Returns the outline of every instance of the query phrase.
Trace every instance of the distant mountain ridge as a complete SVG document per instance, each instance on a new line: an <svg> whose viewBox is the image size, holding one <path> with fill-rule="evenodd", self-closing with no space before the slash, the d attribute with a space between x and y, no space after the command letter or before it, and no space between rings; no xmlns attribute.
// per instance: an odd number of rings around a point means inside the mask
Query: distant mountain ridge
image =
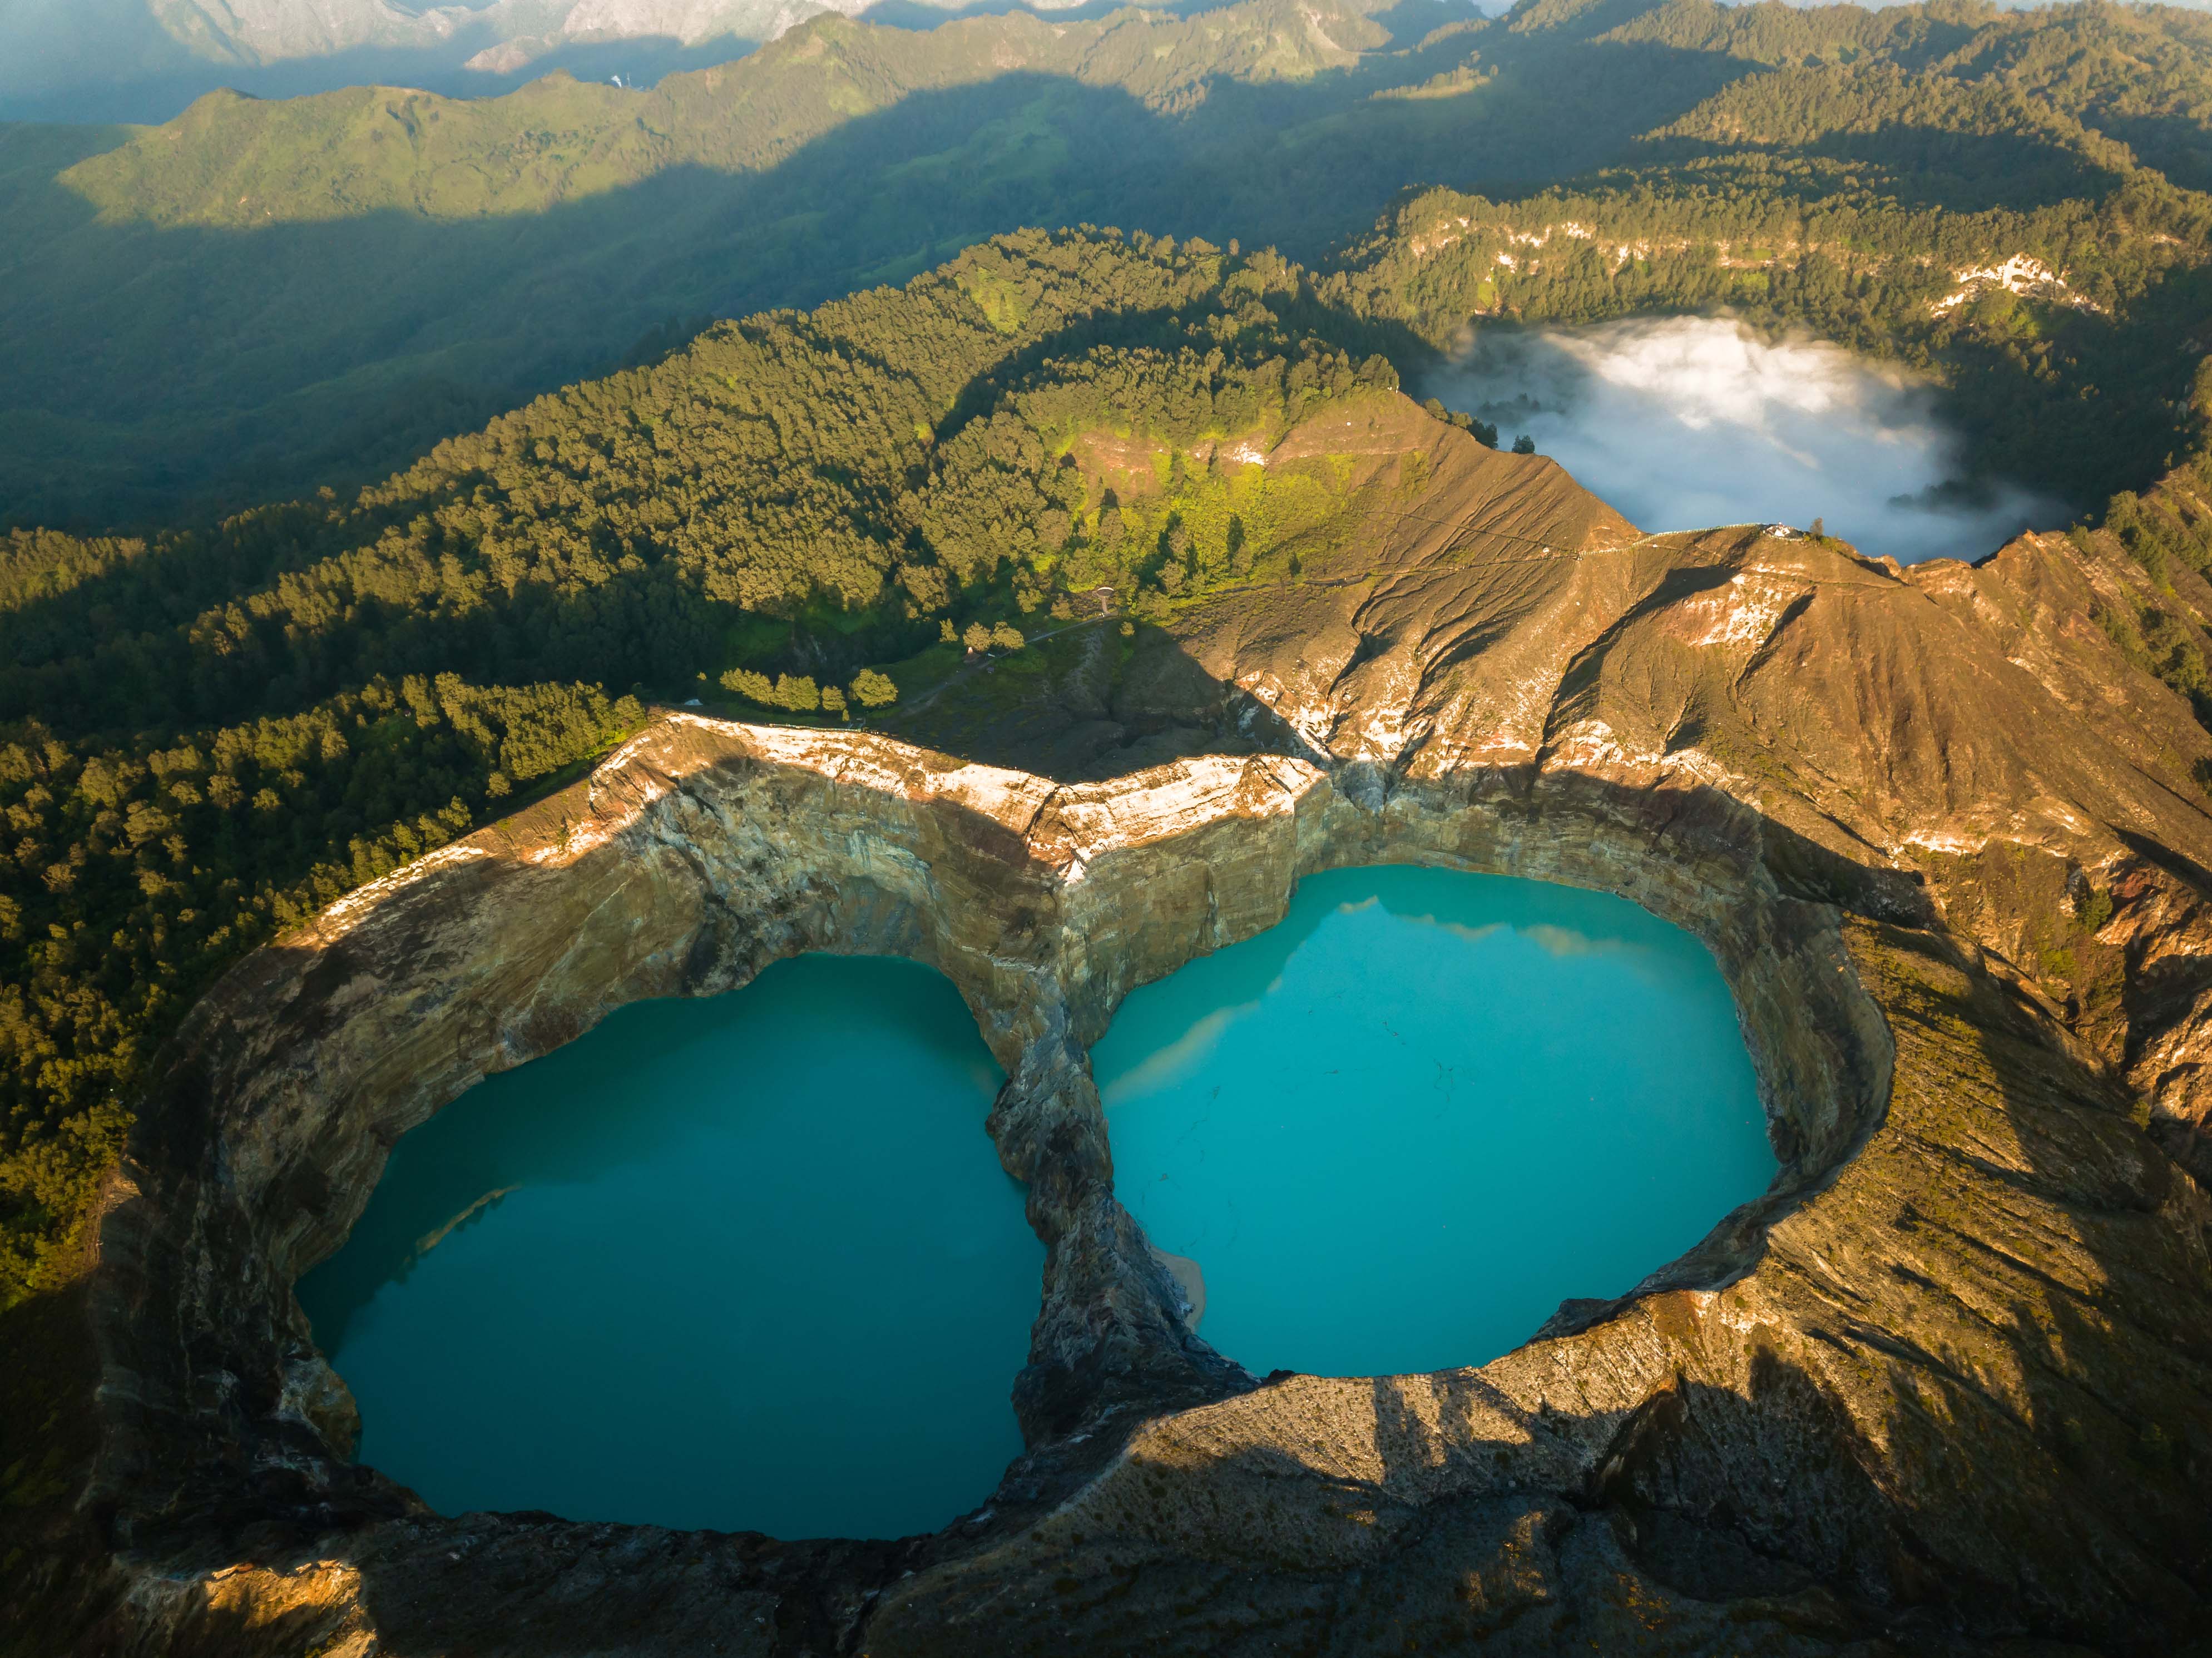
<svg viewBox="0 0 2212 1658"><path fill-rule="evenodd" d="M63 181L110 217L172 224L250 226L324 220L393 208L433 220L537 212L689 165L725 173L758 172L845 122L916 94L969 86L1014 74L1046 75L1123 92L1157 113L1188 111L1218 76L1249 84L1304 81L1322 71L1348 70L1386 35L1346 0L1251 0L1198 22L1128 10L1094 21L1049 23L1021 13L968 20L918 34L825 17L742 64L675 77L644 92L550 76L502 100L453 100L392 87L362 87L277 102L211 93L177 120L69 170Z"/></svg>
<svg viewBox="0 0 2212 1658"><path fill-rule="evenodd" d="M148 12L163 29L196 55L246 64L328 54L366 46L423 46L450 43L465 46L489 39L464 66L498 70L515 68L562 40L660 36L692 46L721 34L755 39L771 38L802 18L829 9L849 13L864 9L863 0L495 0L417 7L391 0L144 0Z"/></svg>
<svg viewBox="0 0 2212 1658"><path fill-rule="evenodd" d="M1530 0L1490 21L1443 0L1247 0L1209 11L965 16L923 32L822 14L745 58L634 88L548 74L507 97L456 100L386 83L283 101L213 94L161 128L0 127L0 524L96 528L200 514L368 481L538 393L664 354L711 319L904 282L981 239L1022 225L1109 225L1259 247L1327 266L1413 185L1496 201L1519 237L1563 227L1559 249L1486 246L1481 270L1406 261L1402 294L1434 345L1476 313L1566 322L1717 304L1932 367L1974 401L1982 466L2030 471L2086 501L2139 483L2170 446L2166 382L2195 355L2182 288L2153 290L2167 257L2207 246L2197 191L2212 188L2212 18L2161 6L2069 5L2014 13L1975 0L1887 9L1715 6L1707 0ZM2014 313L1998 297L1934 313L1960 273L2029 258L2077 283L2118 255L2130 267L2097 312ZM1530 202L1532 190L1580 177L1578 201Z"/></svg>
<svg viewBox="0 0 2212 1658"><path fill-rule="evenodd" d="M629 69L628 80L725 61L825 11L857 16L878 0L457 0L421 6L401 0L14 0L0 11L0 118L164 119L204 93L228 85L259 95L301 95L377 80L461 95L507 91L525 71L561 65L599 78ZM960 0L906 0L908 9L951 13ZM1082 4L1083 0L1022 0L1027 9L1049 12Z"/></svg>

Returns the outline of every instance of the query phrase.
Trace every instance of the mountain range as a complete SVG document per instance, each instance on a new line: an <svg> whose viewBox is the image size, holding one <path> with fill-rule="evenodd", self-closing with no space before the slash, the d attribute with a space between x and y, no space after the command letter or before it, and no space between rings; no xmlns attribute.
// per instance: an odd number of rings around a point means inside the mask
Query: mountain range
<svg viewBox="0 0 2212 1658"><path fill-rule="evenodd" d="M427 6L395 0L13 0L0 13L0 115L49 118L163 119L203 93L224 86L264 95L295 95L372 81L390 81L459 95L509 91L524 74L557 65L597 78L647 79L733 58L824 11L858 15L875 0L458 0ZM933 21L957 9L957 0L902 0L898 11ZM1082 0L1033 0L1037 12L1064 10Z"/></svg>
<svg viewBox="0 0 2212 1658"><path fill-rule="evenodd" d="M821 15L746 57L632 88L551 73L501 97L464 99L378 84L278 100L216 92L158 128L21 123L0 127L0 329L18 348L0 356L0 523L92 528L154 522L369 480L528 398L669 348L709 319L905 282L979 240L1025 225L1108 224L1330 258L1411 187L1437 185L1510 203L1577 175L1595 182L1608 221L1642 223L1649 200L1839 206L1881 216L1898 252L1929 252L1896 216L1948 212L1947 271L2021 255L2028 232L2004 213L2101 214L2129 243L2145 211L2119 196L2212 185L2212 19L2166 7L2065 6L2015 14L1973 0L1878 10L1716 6L1705 0L1534 0L1487 21L1441 0L1408 0L1384 12L1341 0L1244 0L1194 15L1126 9L1104 16L968 15L922 31ZM2179 337L2136 337L2085 313L1996 331L1960 310L1945 328L1986 383L1987 461L2063 471L2083 501L2135 482L2136 428L2048 403L2057 386L2115 391L2171 368ZM1851 343L1942 368L1900 310L1869 323L1862 299L1781 276L1711 294L1624 270L1592 273L1540 313L1499 264L1467 302L1575 321L1659 305L1728 303L1771 323L1844 330ZM2094 344L2121 357L2094 374L2037 364ZM1526 234L1585 210L1530 202ZM2064 263L2071 230L2036 257Z"/></svg>

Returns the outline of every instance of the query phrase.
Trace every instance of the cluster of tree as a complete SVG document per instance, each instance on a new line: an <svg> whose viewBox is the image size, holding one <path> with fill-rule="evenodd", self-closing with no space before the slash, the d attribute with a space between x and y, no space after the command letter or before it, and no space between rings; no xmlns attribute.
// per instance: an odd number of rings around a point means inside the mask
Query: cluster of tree
<svg viewBox="0 0 2212 1658"><path fill-rule="evenodd" d="M2129 659L2189 700L2200 723L2212 730L2212 444L2206 444L2173 466L2148 491L2120 490L2106 502L2096 527L2079 523L2068 532L2082 556L2094 560L2113 550L2138 562L2162 598L2118 610L2100 601L2092 616ZM2212 422L2212 358L2197 366L2187 400L2200 422ZM2212 793L2212 769L2200 769L2198 781Z"/></svg>
<svg viewBox="0 0 2212 1658"><path fill-rule="evenodd" d="M1486 446L1497 448L1498 441L1498 428L1494 424L1480 421L1466 412L1449 410L1437 398L1431 397L1425 399L1423 407L1431 418L1454 425L1470 433ZM1515 452L1522 452L1516 442Z"/></svg>
<svg viewBox="0 0 2212 1658"><path fill-rule="evenodd" d="M2200 576L2212 581L2212 520L2191 511L2176 499L2184 487L2192 484L2198 494L2212 493L2212 455L2199 454L2147 496L2126 490L2112 498L2103 516L2103 525L2159 584L2167 584L2176 564L2191 568Z"/></svg>
<svg viewBox="0 0 2212 1658"><path fill-rule="evenodd" d="M812 677L786 672L772 677L763 672L733 667L720 675L720 683L735 695L761 707L799 713L823 712L843 717L853 706L872 709L888 707L896 701L896 684L888 675L874 669L862 668L848 687L819 686Z"/></svg>
<svg viewBox="0 0 2212 1658"><path fill-rule="evenodd" d="M944 625L945 643L958 642L970 654L982 654L994 648L1006 653L1024 648L1027 641L1022 631L1003 620L988 627L980 621L972 623L956 634L948 620Z"/></svg>
<svg viewBox="0 0 2212 1658"><path fill-rule="evenodd" d="M162 1038L227 963L354 888L384 876L514 804L517 792L599 752L642 722L640 704L578 684L476 685L449 673L369 681L304 709L213 728L158 732L129 743L72 740L35 719L12 723L0 744L0 1304L70 1270L70 1231L129 1125L131 1093Z"/></svg>

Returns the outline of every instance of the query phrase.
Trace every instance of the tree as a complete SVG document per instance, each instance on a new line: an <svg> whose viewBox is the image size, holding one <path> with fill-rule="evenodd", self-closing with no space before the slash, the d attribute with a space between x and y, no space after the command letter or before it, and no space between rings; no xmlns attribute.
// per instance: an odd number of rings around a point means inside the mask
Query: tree
<svg viewBox="0 0 2212 1658"><path fill-rule="evenodd" d="M764 706L775 706L775 686L766 675L740 668L732 668L720 675L720 683L726 689L748 701Z"/></svg>
<svg viewBox="0 0 2212 1658"><path fill-rule="evenodd" d="M821 697L816 681L810 677L786 675L779 676L775 689L774 705L797 712L813 711L820 706Z"/></svg>
<svg viewBox="0 0 2212 1658"><path fill-rule="evenodd" d="M993 641L993 631L980 622L969 623L962 636L962 641L969 653L981 653L988 649Z"/></svg>
<svg viewBox="0 0 2212 1658"><path fill-rule="evenodd" d="M1536 453L1536 448L1533 437L1523 433L1515 438L1511 452L1517 455L1533 455Z"/></svg>
<svg viewBox="0 0 2212 1658"><path fill-rule="evenodd" d="M850 696L864 708L877 708L890 706L896 701L897 689L893 680L887 675L877 670L863 668L854 677L850 687Z"/></svg>
<svg viewBox="0 0 2212 1658"><path fill-rule="evenodd" d="M992 629L988 641L1001 650L1011 652L1021 650L1025 643L1024 635L1010 623L1001 621Z"/></svg>

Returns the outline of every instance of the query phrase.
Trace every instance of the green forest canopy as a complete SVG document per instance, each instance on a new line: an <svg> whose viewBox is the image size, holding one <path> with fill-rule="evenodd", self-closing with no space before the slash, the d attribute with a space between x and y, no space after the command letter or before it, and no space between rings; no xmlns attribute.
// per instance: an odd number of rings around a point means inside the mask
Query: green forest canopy
<svg viewBox="0 0 2212 1658"><path fill-rule="evenodd" d="M100 530L367 482L529 397L686 338L698 319L823 300L916 273L998 231L1081 220L1270 246L1315 264L1413 185L1506 199L1612 168L1611 190L1637 182L1972 214L2105 201L2146 172L2189 189L2212 184L2210 26L2202 13L2095 3L2007 12L1969 0L1880 9L1719 6L1705 0L1539 0L1487 22L1431 0L1370 15L1352 0L1244 0L1188 18L1138 13L1048 24L1022 14L964 19L920 33L821 16L745 59L636 91L552 78L497 100L456 100L375 88L270 103L217 94L158 130L0 128L0 327L18 349L0 356L0 522Z"/></svg>

